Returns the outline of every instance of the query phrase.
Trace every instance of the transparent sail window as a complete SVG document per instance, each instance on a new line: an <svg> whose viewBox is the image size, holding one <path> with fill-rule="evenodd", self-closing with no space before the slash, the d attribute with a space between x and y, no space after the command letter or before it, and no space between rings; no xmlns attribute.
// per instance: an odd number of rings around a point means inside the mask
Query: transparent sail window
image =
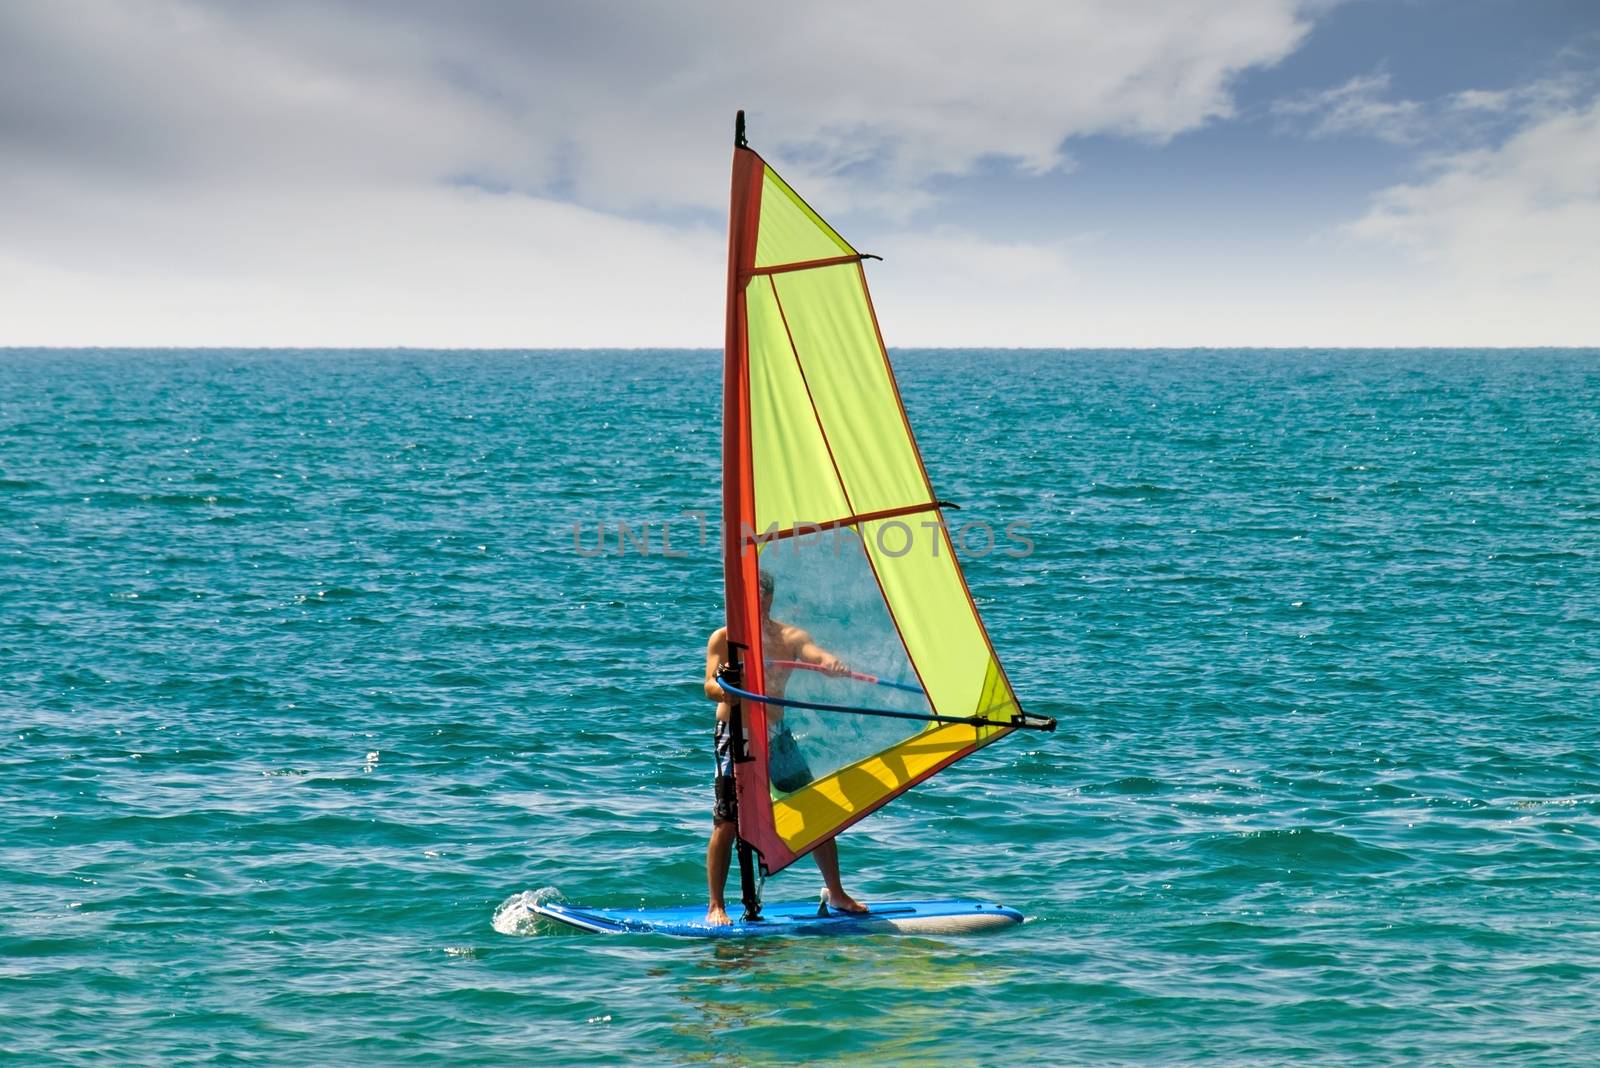
<svg viewBox="0 0 1600 1068"><path fill-rule="evenodd" d="M932 711L886 605L858 534L851 528L836 528L768 542L760 553L763 586L771 582L771 600L763 618L766 691L773 697L862 708L925 713ZM769 775L775 796L783 796L850 765L877 755L931 726L925 722L819 710L768 705Z"/></svg>

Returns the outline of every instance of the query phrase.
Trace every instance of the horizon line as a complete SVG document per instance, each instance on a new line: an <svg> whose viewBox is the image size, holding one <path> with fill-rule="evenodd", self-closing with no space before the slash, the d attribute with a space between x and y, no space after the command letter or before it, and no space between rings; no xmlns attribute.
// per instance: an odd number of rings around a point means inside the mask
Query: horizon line
<svg viewBox="0 0 1600 1068"><path fill-rule="evenodd" d="M492 354L551 353L720 353L722 346L689 346L671 345L649 346L534 346L322 345L128 345L0 345L0 353L41 352L93 352L116 353L163 352L227 352L294 353L341 352L488 353ZM1016 346L974 345L888 345L888 351L970 352L1230 352L1243 351L1282 352L1461 351L1554 351L1573 352L1600 351L1600 343L1579 345L1528 344L1524 345L1449 344L1407 345L1332 345L1310 344L1278 345L1043 345Z"/></svg>

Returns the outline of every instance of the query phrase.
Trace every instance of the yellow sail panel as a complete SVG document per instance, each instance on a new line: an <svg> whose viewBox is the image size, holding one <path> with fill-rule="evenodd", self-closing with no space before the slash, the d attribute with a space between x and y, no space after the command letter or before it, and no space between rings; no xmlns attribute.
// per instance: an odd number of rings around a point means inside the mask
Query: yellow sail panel
<svg viewBox="0 0 1600 1068"><path fill-rule="evenodd" d="M855 250L810 208L769 166L764 169L759 228L756 244L755 267L760 268L832 258L856 254Z"/></svg>
<svg viewBox="0 0 1600 1068"><path fill-rule="evenodd" d="M963 725L933 725L908 740L880 754L861 761L813 783L806 789L776 800L773 805L774 827L786 846L796 854L802 854L841 828L934 771L976 747L975 728ZM978 728L976 734L990 736L982 739L983 743L1001 734L1000 728Z"/></svg>
<svg viewBox="0 0 1600 1068"><path fill-rule="evenodd" d="M859 265L852 263L770 275L785 315L795 355L803 371L812 405L829 445L852 514L860 515L932 502L932 495L920 466L879 341Z"/></svg>
<svg viewBox="0 0 1600 1068"><path fill-rule="evenodd" d="M771 276L757 276L747 285L745 293L749 330L751 449L757 490L754 501L757 530L788 529L802 522L818 522L847 515L850 510L833 468L827 445L809 399L806 383L792 349Z"/></svg>

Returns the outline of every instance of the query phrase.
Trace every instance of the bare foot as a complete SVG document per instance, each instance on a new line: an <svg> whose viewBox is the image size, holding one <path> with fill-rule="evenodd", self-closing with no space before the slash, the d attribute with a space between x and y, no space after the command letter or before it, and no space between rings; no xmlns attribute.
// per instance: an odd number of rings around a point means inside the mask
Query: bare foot
<svg viewBox="0 0 1600 1068"><path fill-rule="evenodd" d="M828 895L828 906L837 911L857 914L869 912L869 908L856 901L844 892L834 893L830 891Z"/></svg>
<svg viewBox="0 0 1600 1068"><path fill-rule="evenodd" d="M732 921L726 911L724 906L714 904L709 907L705 921L708 926L719 926L730 925Z"/></svg>

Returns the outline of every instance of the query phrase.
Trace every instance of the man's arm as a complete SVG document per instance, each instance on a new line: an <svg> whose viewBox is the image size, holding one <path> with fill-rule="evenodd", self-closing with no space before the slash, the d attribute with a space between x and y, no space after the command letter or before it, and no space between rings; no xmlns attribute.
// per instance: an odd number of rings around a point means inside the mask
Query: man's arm
<svg viewBox="0 0 1600 1068"><path fill-rule="evenodd" d="M732 697L723 690L716 677L718 672L727 663L727 641L726 628L720 628L710 636L706 651L706 671L704 689L706 697L710 700L719 702L731 701Z"/></svg>
<svg viewBox="0 0 1600 1068"><path fill-rule="evenodd" d="M838 658L815 643L808 632L795 627L796 632L792 646L798 650L794 658L805 663L816 665L831 674L841 674L848 670L845 664Z"/></svg>

